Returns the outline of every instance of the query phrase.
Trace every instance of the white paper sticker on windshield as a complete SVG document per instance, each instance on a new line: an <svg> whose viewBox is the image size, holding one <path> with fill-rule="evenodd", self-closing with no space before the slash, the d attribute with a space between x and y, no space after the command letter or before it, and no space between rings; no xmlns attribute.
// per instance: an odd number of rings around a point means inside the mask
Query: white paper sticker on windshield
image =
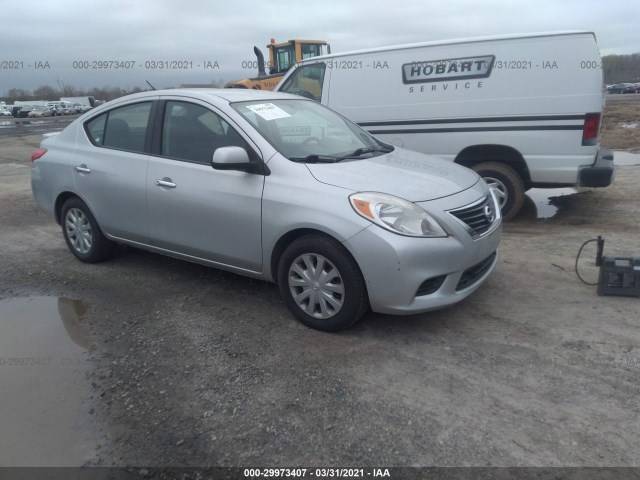
<svg viewBox="0 0 640 480"><path fill-rule="evenodd" d="M246 107L265 120L272 120L282 118L286 118L291 116L286 112L272 103L266 103L262 104L250 105Z"/></svg>

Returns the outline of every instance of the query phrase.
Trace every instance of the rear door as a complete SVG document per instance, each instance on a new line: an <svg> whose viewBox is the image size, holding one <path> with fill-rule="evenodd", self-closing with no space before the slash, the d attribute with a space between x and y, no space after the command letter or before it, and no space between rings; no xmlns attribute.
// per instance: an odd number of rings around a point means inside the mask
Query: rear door
<svg viewBox="0 0 640 480"><path fill-rule="evenodd" d="M112 109L86 122L84 131L77 140L77 147L72 168L76 188L95 216L102 229L107 233L117 237L145 243L148 238L148 226L145 188L148 156L146 152L150 139L150 122L153 102L149 100L126 105Z"/></svg>

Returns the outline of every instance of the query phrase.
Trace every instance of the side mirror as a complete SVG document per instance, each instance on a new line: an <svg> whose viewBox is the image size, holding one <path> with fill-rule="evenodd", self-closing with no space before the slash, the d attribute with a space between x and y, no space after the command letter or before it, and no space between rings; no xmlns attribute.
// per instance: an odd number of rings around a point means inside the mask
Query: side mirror
<svg viewBox="0 0 640 480"><path fill-rule="evenodd" d="M235 146L229 146L227 147L221 147L215 150L212 159L211 164L214 169L221 170L233 170L246 171L250 170L252 164L251 163L247 152L244 148Z"/></svg>

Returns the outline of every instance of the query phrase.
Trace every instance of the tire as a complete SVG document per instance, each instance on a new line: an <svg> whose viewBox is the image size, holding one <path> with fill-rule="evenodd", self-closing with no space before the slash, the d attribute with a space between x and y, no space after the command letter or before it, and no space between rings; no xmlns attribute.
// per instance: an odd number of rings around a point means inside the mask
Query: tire
<svg viewBox="0 0 640 480"><path fill-rule="evenodd" d="M329 332L337 331L347 328L360 319L369 305L364 279L356 262L342 245L329 237L318 235L308 235L296 239L284 251L278 263L278 283L280 292L288 308L299 321L308 327ZM324 281L318 281L319 277L324 272Z"/></svg>
<svg viewBox="0 0 640 480"><path fill-rule="evenodd" d="M478 173L494 190L498 196L501 208L502 216L505 221L512 219L520 210L524 202L524 194L525 190L523 181L519 174L511 167L505 164L496 162L485 162L473 166L472 169Z"/></svg>
<svg viewBox="0 0 640 480"><path fill-rule="evenodd" d="M61 223L64 237L68 247L73 254L80 260L86 263L96 263L106 260L114 251L115 244L106 238L102 232L97 222L84 202L76 197L67 200L63 205L61 212Z"/></svg>

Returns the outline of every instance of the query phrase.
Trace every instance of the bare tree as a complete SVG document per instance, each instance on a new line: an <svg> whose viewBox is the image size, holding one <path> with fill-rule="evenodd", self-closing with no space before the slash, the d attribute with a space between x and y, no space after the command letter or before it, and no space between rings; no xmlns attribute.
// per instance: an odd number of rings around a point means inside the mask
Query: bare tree
<svg viewBox="0 0 640 480"><path fill-rule="evenodd" d="M7 100L8 102L12 103L16 101L24 101L32 99L32 95L30 91L25 89L17 88L13 88L8 91Z"/></svg>
<svg viewBox="0 0 640 480"><path fill-rule="evenodd" d="M59 87L59 89L61 96L73 96L75 91L74 87L69 84L65 83L59 76L56 76L56 80Z"/></svg>
<svg viewBox="0 0 640 480"><path fill-rule="evenodd" d="M602 57L603 63L604 79L605 83L634 82L640 81L640 53L633 53L635 54L621 55L608 55Z"/></svg>
<svg viewBox="0 0 640 480"><path fill-rule="evenodd" d="M33 95L35 99L44 100L53 100L59 97L59 93L52 87L48 85L44 85L37 88L33 90Z"/></svg>

